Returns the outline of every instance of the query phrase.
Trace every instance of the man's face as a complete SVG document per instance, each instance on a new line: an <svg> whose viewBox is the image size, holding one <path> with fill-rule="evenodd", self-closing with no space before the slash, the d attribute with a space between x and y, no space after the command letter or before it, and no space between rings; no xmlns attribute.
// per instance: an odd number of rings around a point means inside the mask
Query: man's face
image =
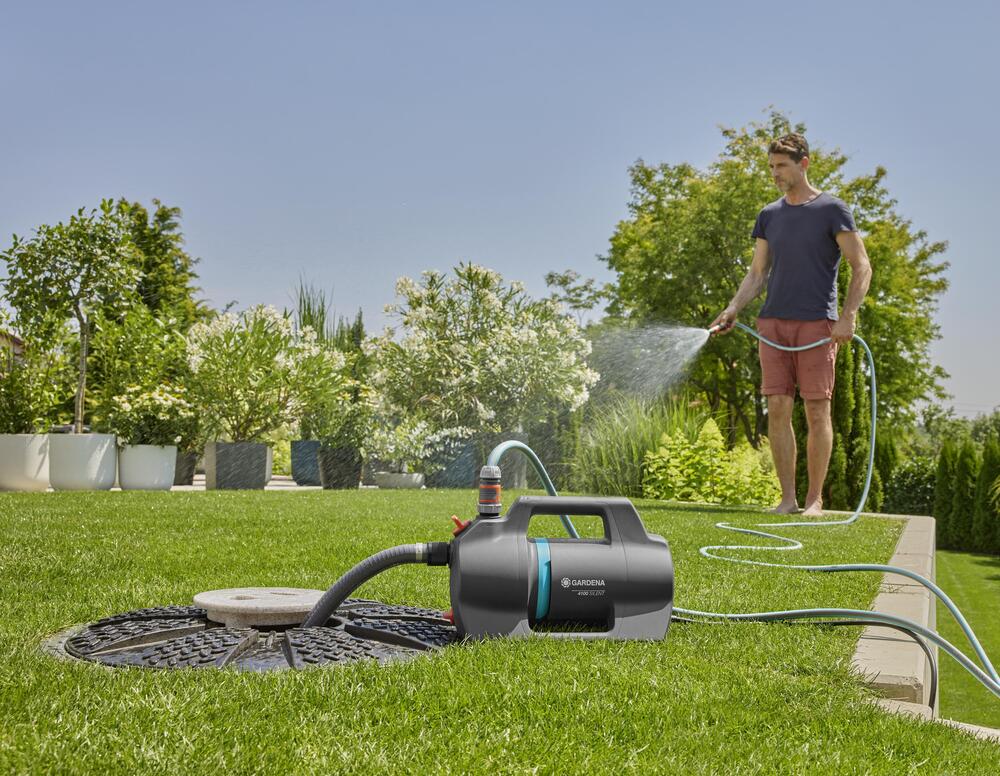
<svg viewBox="0 0 1000 776"><path fill-rule="evenodd" d="M804 157L801 161L795 162L786 154L774 153L769 155L769 165L773 180L780 191L787 192L804 179L808 165L808 157Z"/></svg>

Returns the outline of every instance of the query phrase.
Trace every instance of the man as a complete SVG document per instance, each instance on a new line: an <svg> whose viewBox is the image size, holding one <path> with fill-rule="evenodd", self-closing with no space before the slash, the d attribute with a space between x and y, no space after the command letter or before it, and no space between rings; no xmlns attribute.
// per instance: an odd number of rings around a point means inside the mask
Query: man
<svg viewBox="0 0 1000 776"><path fill-rule="evenodd" d="M762 209L751 234L756 240L751 267L730 304L712 324L722 326L720 333L729 332L741 310L767 287L767 296L757 322L758 332L780 345L801 346L829 336L831 344L795 353L781 351L760 342L759 350L762 372L762 393L767 399L769 441L782 492L781 502L773 511L782 515L799 511L795 487L796 444L791 422L796 386L804 401L808 426L808 488L803 515L822 516L822 490L832 449L831 399L834 386L834 370L837 345L849 343L855 333L857 313L870 285L871 266L862 240L858 234L851 211L843 201L813 187L808 181L809 151L805 137L789 133L769 145L769 166L776 185L785 195ZM852 273L848 294L839 318L837 311L837 276L841 255L850 263Z"/></svg>

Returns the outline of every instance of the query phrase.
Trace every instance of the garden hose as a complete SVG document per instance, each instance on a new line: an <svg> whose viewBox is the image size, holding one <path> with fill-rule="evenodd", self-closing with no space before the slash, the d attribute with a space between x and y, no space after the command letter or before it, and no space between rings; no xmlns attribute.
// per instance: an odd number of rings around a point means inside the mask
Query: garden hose
<svg viewBox="0 0 1000 776"><path fill-rule="evenodd" d="M930 648L922 637L910 629L901 625L896 625L881 621L878 626L897 630L911 637L924 653L931 671L931 679L929 689L929 701L927 705L934 707L937 696L938 676L938 668L933 658ZM870 625L869 621L860 619L822 620L811 620L801 619L787 620L769 620L772 621L780 621L792 625L852 626L857 627ZM722 620L699 619L691 617L672 615L670 621L692 624L725 625L728 621Z"/></svg>
<svg viewBox="0 0 1000 776"><path fill-rule="evenodd" d="M498 466L503 455L510 450L515 450L524 454L532 464L543 484L547 493L552 496L558 496L556 489L541 461L531 448L517 440L508 440L496 446L489 455L486 466ZM579 538L579 535L568 515L560 515L560 519L571 538Z"/></svg>
<svg viewBox="0 0 1000 776"><path fill-rule="evenodd" d="M931 580L907 569L881 564L843 564L803 565L774 563L743 558L734 558L716 554L712 550L762 550L785 551L802 549L801 542L769 532L733 526L721 521L715 527L784 542L786 546L766 547L758 545L711 545L700 548L699 552L705 557L743 564L780 568L791 568L809 571L836 573L850 571L874 571L905 576L925 586L944 604L961 628L993 682L1000 685L1000 678L971 627L953 601ZM863 347L869 364L871 419L868 462L864 488L857 507L847 519L832 521L796 521L756 524L757 528L802 527L849 525L857 520L867 500L873 475L877 414L877 394L875 364L870 348L860 336L854 334L853 339ZM750 327L738 322L735 326L768 345L780 350L794 352L815 348L830 342L828 337L804 346L783 346L768 339ZM723 613L701 613L707 616L731 617ZM681 608L675 608L676 612L685 613Z"/></svg>

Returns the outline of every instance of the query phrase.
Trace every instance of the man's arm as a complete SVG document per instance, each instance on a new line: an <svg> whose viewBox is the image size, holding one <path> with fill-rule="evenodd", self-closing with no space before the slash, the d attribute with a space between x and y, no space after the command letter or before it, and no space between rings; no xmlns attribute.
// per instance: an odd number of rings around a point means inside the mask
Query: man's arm
<svg viewBox="0 0 1000 776"><path fill-rule="evenodd" d="M857 314L868 290L872 274L871 264L862 239L857 231L841 231L836 234L836 240L843 256L851 266L852 274L847 295L840 318L834 325L830 338L837 343L847 343L853 338L856 327Z"/></svg>
<svg viewBox="0 0 1000 776"><path fill-rule="evenodd" d="M771 264L771 254L767 240L760 238L756 238L753 257L750 268L742 282L739 289L728 306L713 322L709 327L721 325L720 333L724 333L731 328L739 314L746 305L762 293L765 288Z"/></svg>

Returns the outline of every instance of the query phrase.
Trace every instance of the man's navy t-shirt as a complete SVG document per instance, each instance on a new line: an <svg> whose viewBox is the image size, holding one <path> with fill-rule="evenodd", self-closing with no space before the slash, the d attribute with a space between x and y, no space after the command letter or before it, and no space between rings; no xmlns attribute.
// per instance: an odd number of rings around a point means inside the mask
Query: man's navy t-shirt
<svg viewBox="0 0 1000 776"><path fill-rule="evenodd" d="M783 197L767 205L758 216L751 236L767 240L772 258L766 299L759 317L799 320L838 320L837 278L841 254L835 236L842 231L857 231L850 208L841 200L823 191L815 199L800 205L790 205Z"/></svg>

